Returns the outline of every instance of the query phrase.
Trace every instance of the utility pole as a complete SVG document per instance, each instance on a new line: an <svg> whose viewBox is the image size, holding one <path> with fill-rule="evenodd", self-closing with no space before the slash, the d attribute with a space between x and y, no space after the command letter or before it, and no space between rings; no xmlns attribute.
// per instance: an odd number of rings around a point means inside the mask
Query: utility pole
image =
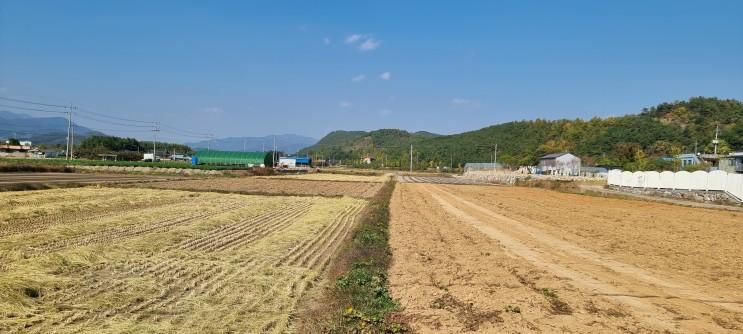
<svg viewBox="0 0 743 334"><path fill-rule="evenodd" d="M496 171L497 155L497 148L498 144L496 142L494 149L494 155L493 166L493 170Z"/></svg>
<svg viewBox="0 0 743 334"><path fill-rule="evenodd" d="M412 158L413 160L413 146L414 145L410 144L410 173L412 173L413 165Z"/></svg>
<svg viewBox="0 0 743 334"><path fill-rule="evenodd" d="M155 162L157 161L156 145L157 139L157 132L159 132L159 122L155 122L154 124L153 133L153 139L154 137L153 144L153 157L152 161Z"/></svg>
<svg viewBox="0 0 743 334"><path fill-rule="evenodd" d="M70 131L71 135L70 146L70 158L71 160L74 159L74 122L72 119L72 109L74 109L74 106L71 106L70 117Z"/></svg>
<svg viewBox="0 0 743 334"><path fill-rule="evenodd" d="M66 160L70 160L70 148L71 128L71 120L72 106L70 106L70 110L68 112L67 110L68 122L67 132L66 143L66 149L65 154Z"/></svg>
<svg viewBox="0 0 743 334"><path fill-rule="evenodd" d="M246 138L243 138L243 152L247 151L246 150Z"/></svg>
<svg viewBox="0 0 743 334"><path fill-rule="evenodd" d="M272 168L276 166L276 160L275 162L276 154L276 139L274 134L273 138L273 142L272 159Z"/></svg>
<svg viewBox="0 0 743 334"><path fill-rule="evenodd" d="M717 155L719 140L718 141L719 129L719 124L717 124L715 132L715 138L713 141L714 149L714 153L715 157Z"/></svg>

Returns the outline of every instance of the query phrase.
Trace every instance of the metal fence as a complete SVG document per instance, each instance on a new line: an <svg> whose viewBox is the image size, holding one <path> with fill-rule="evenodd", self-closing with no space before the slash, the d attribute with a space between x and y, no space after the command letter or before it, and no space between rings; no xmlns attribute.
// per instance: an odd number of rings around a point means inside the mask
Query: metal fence
<svg viewBox="0 0 743 334"><path fill-rule="evenodd" d="M608 172L607 184L611 185L636 188L657 189L714 191L723 191L735 197L739 200L743 200L743 174L735 174L722 171L715 171L709 172L701 171L689 172L683 171L677 172L663 171L665 172L645 171L632 172L617 170L615 169Z"/></svg>

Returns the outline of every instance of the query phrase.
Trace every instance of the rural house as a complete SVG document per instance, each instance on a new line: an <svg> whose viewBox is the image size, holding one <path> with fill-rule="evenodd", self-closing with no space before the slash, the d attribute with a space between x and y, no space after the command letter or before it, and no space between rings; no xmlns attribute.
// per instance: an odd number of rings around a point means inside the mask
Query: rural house
<svg viewBox="0 0 743 334"><path fill-rule="evenodd" d="M555 153L546 155L539 158L538 167L542 174L565 175L578 175L581 168L581 160L576 156L567 152L560 153Z"/></svg>

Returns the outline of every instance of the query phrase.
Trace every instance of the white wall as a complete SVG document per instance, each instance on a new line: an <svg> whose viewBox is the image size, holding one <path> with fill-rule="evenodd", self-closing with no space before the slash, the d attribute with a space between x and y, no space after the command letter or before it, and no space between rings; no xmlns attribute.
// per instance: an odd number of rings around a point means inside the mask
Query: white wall
<svg viewBox="0 0 743 334"><path fill-rule="evenodd" d="M743 174L736 174L719 171L708 172L698 171L691 173L684 171L674 173L667 171L660 173L654 171L640 172L632 172L617 170L610 170L607 179L608 184L617 186L638 188L661 189L692 190L710 190L725 191L743 201Z"/></svg>

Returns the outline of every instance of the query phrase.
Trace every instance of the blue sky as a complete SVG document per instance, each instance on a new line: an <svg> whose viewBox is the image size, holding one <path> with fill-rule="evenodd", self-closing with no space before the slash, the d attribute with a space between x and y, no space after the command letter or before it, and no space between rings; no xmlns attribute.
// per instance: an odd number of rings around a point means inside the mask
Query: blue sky
<svg viewBox="0 0 743 334"><path fill-rule="evenodd" d="M294 133L318 138L335 129L360 130L387 128L455 133L513 120L540 118L552 119L617 115L639 112L643 107L698 95L743 99L743 1L325 1L321 2L257 1L0 1L0 96L77 105L97 112L127 118L158 121L171 126L223 137ZM81 121L86 126L118 129L123 127ZM141 135L125 128L115 134ZM172 141L190 140L171 133Z"/></svg>

